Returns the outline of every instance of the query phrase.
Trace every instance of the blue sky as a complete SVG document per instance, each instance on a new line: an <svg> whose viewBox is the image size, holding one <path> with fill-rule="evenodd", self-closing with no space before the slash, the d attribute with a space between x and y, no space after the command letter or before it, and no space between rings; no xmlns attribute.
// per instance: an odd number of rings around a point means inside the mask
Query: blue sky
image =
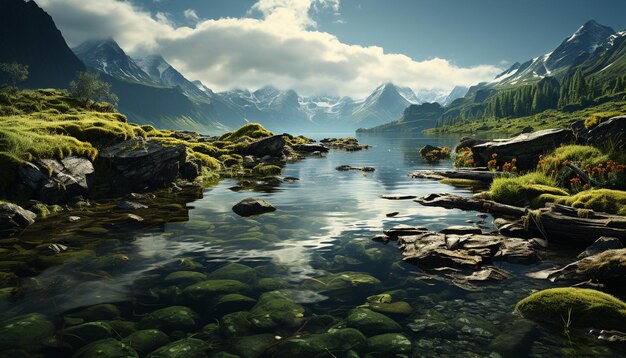
<svg viewBox="0 0 626 358"><path fill-rule="evenodd" d="M549 0L510 1L506 0L387 0L134 0L130 2L121 0L37 0L39 4L50 13L70 45L74 46L89 38L114 37L123 49L135 57L157 52L192 81L198 79L214 90L241 88L253 89L268 85L294 90L307 95L322 94L363 96L385 81L409 87L416 91L434 89L449 90L456 85L469 86L492 78L515 61L522 62L550 51L586 21L593 19L618 31L626 28L626 1L622 0Z"/></svg>
<svg viewBox="0 0 626 358"><path fill-rule="evenodd" d="M439 57L450 59L455 63L464 66L521 61L549 52L585 22L591 19L620 31L626 29L626 0L533 0L516 1L506 0L481 0L477 1L461 0L345 0L340 3L339 16L328 10L316 15L319 30L334 34L344 43L382 46L389 52L403 53L417 60ZM154 12L163 11L171 14L182 23L186 21L182 12L187 9L194 9L200 17L209 18L254 16L247 13L256 0L211 0L207 1L191 0L134 0Z"/></svg>

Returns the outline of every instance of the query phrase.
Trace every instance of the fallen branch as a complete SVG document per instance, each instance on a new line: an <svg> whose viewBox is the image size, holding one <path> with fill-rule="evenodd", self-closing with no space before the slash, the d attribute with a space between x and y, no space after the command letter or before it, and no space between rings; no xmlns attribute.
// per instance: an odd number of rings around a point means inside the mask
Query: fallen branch
<svg viewBox="0 0 626 358"><path fill-rule="evenodd" d="M572 170L584 181L594 187L601 187L601 184L592 178L587 174L579 168L570 162L565 165L568 167Z"/></svg>

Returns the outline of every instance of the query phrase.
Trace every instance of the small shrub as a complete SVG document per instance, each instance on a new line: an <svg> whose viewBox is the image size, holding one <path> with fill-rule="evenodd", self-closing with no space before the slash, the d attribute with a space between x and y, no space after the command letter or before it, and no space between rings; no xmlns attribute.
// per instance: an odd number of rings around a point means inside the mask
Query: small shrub
<svg viewBox="0 0 626 358"><path fill-rule="evenodd" d="M463 167L475 167L475 163L473 157L473 153L471 149L472 148L465 147L464 148L460 148L455 155L454 166L458 168Z"/></svg>
<svg viewBox="0 0 626 358"><path fill-rule="evenodd" d="M585 128L589 130L592 129L604 121L613 117L619 116L623 114L622 112L611 111L609 112L600 112L591 114L590 116L585 119Z"/></svg>
<svg viewBox="0 0 626 358"><path fill-rule="evenodd" d="M451 158L452 149L448 147L435 147L427 145L428 146L423 147L419 152L422 158L431 163L438 162L442 160L446 160Z"/></svg>

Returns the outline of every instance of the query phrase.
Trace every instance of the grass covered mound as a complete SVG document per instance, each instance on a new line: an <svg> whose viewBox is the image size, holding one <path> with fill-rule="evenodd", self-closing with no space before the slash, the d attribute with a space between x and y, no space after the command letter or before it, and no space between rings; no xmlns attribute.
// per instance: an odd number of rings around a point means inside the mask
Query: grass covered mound
<svg viewBox="0 0 626 358"><path fill-rule="evenodd" d="M519 176L495 178L490 186L489 195L491 199L501 203L513 205L526 205L533 202L536 198L543 194L562 195L568 195L567 191L556 187L556 183L553 178L538 172L534 172Z"/></svg>
<svg viewBox="0 0 626 358"><path fill-rule="evenodd" d="M559 204L571 206L576 208L589 209L596 211L626 216L626 192L621 190L601 189L593 189L579 192L573 195L557 195L549 193L541 194L538 199L541 202L554 202Z"/></svg>
<svg viewBox="0 0 626 358"><path fill-rule="evenodd" d="M554 288L544 290L533 294L517 303L515 310L524 317L535 321L558 325L565 328L574 327L584 328L588 327L610 329L623 329L624 322L626 322L626 303L608 294L593 289L575 288Z"/></svg>

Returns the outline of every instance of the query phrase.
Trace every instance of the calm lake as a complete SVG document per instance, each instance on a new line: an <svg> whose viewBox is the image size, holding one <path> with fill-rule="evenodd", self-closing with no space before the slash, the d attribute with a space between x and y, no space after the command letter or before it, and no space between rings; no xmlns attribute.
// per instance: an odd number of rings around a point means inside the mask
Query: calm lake
<svg viewBox="0 0 626 358"><path fill-rule="evenodd" d="M534 265L495 264L510 273L510 278L479 291L467 291L402 261L402 254L395 243L384 244L370 239L397 224L423 226L436 231L452 225L479 225L487 232L495 230L490 216L483 223L476 213L421 206L411 200L387 200L379 197L385 194L408 194L417 196L445 192L469 195L472 191L407 176L414 169L451 169L451 162L429 164L420 158L417 150L426 144L454 146L459 138L424 138L372 135L360 135L359 142L372 145L371 149L358 152L332 150L323 157L312 157L286 166L281 175L300 179L255 191L239 188L236 179L224 180L206 189L196 198L190 198L183 217L176 210L168 214L167 205L160 205L162 221L176 220L142 228L112 229L109 225L119 214L103 205L38 223L29 228L15 244L27 251L29 247L57 242L85 255L39 272L36 268L48 264L38 262L10 267L21 279L5 286L1 307L3 319L35 311L57 318L87 306L102 303L115 303L122 315L116 321L140 322L148 313L171 305L192 306L199 314L196 332L207 324L216 324L223 314L199 307L197 302L189 302L183 290L165 277L176 271L194 271L209 275L229 262L247 265L219 278L237 278L250 286L245 295L257 300L263 292L281 289L305 310L303 317L327 316L328 326L341 325L351 310L364 304L368 296L390 292L394 300L408 303L410 312L390 314L411 342L414 356L434 357L577 356L616 356L626 354L604 345L564 335L562 327L551 330L534 326L512 314L516 302L532 292L550 286L546 281L530 278L525 274L552 267L560 258L547 252L542 262ZM263 198L278 209L274 212L243 219L231 211L232 206L246 197ZM269 331L279 340L297 332L319 332L315 327L279 326L249 331L248 336ZM230 350L241 355L253 356L236 347L238 341L215 341L215 351ZM343 165L376 167L374 172L338 171L334 168ZM507 345L518 353L497 353L499 347ZM20 293L8 298L14 287L19 287ZM70 223L68 215L79 216L80 220ZM386 217L390 212L398 212L396 217ZM346 352L333 352L334 356L343 356ZM170 337L183 334L174 330ZM308 135L320 140L323 135Z"/></svg>

